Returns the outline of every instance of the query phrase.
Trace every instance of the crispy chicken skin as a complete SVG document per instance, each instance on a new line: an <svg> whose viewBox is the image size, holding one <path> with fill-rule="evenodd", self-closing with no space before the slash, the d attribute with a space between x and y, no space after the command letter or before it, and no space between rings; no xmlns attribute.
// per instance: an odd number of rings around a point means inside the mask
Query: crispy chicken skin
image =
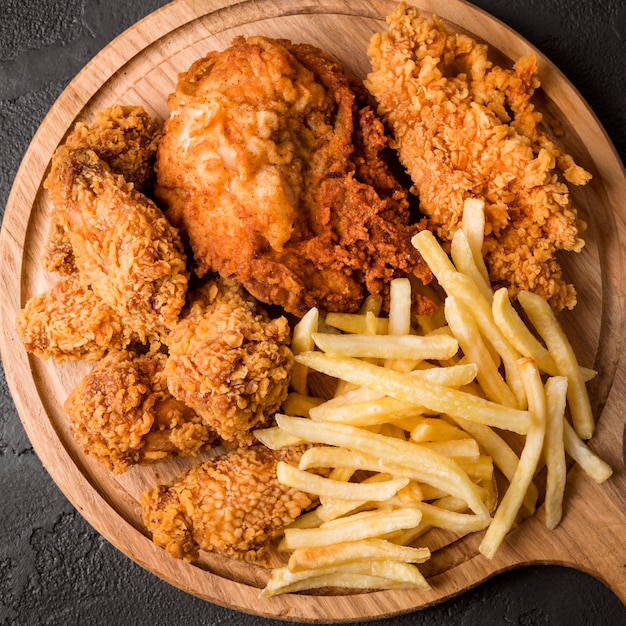
<svg viewBox="0 0 626 626"><path fill-rule="evenodd" d="M83 285L88 287L123 320L125 335L141 342L163 340L176 323L185 301L188 279L185 254L177 230L172 227L155 204L125 181L124 177L112 173L106 163L90 150L62 146L54 155L50 174L46 181L53 205L53 220L64 228L71 244L75 263Z"/></svg>
<svg viewBox="0 0 626 626"><path fill-rule="evenodd" d="M383 293L393 276L413 273L428 283L432 276L410 243L409 208L406 193L391 174L382 156L387 146L382 124L364 102L365 90L358 92L331 58L313 46L260 37L238 38L222 53L213 52L195 62L186 73L180 74L177 88L167 101L171 111L158 149L156 194L171 221L189 238L199 276L212 270L242 283L249 292L264 303L281 305L286 311L301 316L314 305L324 310L355 311L368 293ZM420 298L423 308L431 305L426 298Z"/></svg>
<svg viewBox="0 0 626 626"><path fill-rule="evenodd" d="M180 476L170 485L160 485L144 493L141 498L144 522L155 543L174 557L192 561L197 560L199 549L212 551L243 560L265 563L269 543L302 512L314 504L310 495L280 484L276 476L276 467L280 460L296 466L302 453L302 448L290 448L274 451L261 445L236 450L216 459L208 461Z"/></svg>
<svg viewBox="0 0 626 626"><path fill-rule="evenodd" d="M171 333L168 340L169 355L165 369L169 388L173 396L193 408L229 447L251 445L255 440L250 430L268 425L287 394L294 357L289 347L290 330L286 317L271 319L254 298L245 293L239 285L220 278L209 282L190 296L191 304L181 320Z"/></svg>
<svg viewBox="0 0 626 626"><path fill-rule="evenodd" d="M524 57L510 70L493 65L487 58L487 46L477 43L466 35L449 33L440 19L422 17L415 8L402 3L387 19L390 30L373 36L368 51L373 68L364 83L378 103L378 111L391 130L400 159L412 178L422 212L429 217L423 225L435 232L443 242L450 241L462 218L464 199L475 197L485 201L486 227L483 253L494 287L506 286L514 297L519 290L526 289L544 296L556 311L576 304L575 288L565 282L555 254L558 250L580 251L584 244L579 234L585 228L571 204L565 180L576 185L585 184L591 176L559 149L540 126L542 115L534 109L531 98L539 84L535 56Z"/></svg>
<svg viewBox="0 0 626 626"><path fill-rule="evenodd" d="M91 149L109 166L114 173L124 176L127 183L132 184L139 191L145 193L151 190L154 180L154 165L158 143L161 133L160 123L139 106L127 106L117 105L99 112L91 125L79 121L63 145L73 149ZM51 272L57 271L65 275L76 270L71 245L61 224L52 221L47 245L42 261L45 269Z"/></svg>
<svg viewBox="0 0 626 626"><path fill-rule="evenodd" d="M78 272L60 278L49 290L30 299L18 313L16 326L19 337L28 351L43 359L52 358L58 362L69 360L85 359L90 361L100 359L109 349L120 349L126 346L132 338L125 333L123 320L112 307L106 304L87 286L83 285Z"/></svg>
<svg viewBox="0 0 626 626"><path fill-rule="evenodd" d="M69 416L72 432L87 454L93 456L114 473L122 473L134 464L158 461L175 455L195 456L218 437L194 411L172 397L168 391L164 369L166 356L158 353L153 356L136 354L127 350L110 351L78 385L67 398L64 407Z"/></svg>

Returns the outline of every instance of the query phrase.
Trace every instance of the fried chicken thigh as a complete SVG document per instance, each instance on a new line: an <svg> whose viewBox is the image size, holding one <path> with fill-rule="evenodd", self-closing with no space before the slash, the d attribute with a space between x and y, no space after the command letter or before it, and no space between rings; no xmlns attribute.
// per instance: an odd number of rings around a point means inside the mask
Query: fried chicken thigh
<svg viewBox="0 0 626 626"><path fill-rule="evenodd" d="M176 90L167 101L171 110L158 150L156 194L170 219L189 238L199 276L212 270L239 282L261 302L281 305L286 311L301 316L314 305L326 310L355 311L368 293L383 294L391 278L401 273L414 274L427 283L432 275L410 243L409 208L406 193L392 175L383 157L387 144L382 125L365 102L365 91L354 86L330 57L313 46L260 37L238 38L222 53L213 52L194 63L188 71L180 75ZM421 297L422 313L430 301Z"/></svg>
<svg viewBox="0 0 626 626"><path fill-rule="evenodd" d="M197 560L199 549L212 551L240 559L264 563L269 543L276 536L302 512L314 504L310 495L280 484L276 475L276 467L280 460L296 466L302 453L302 448L290 448L274 451L262 446L256 446L237 450L193 468L170 485L159 485L141 496L144 523L153 536L153 541L174 557L192 561Z"/></svg>
<svg viewBox="0 0 626 626"><path fill-rule="evenodd" d="M249 445L255 441L250 430L268 425L287 394L293 363L293 355L289 347L290 330L286 317L271 319L258 303L237 284L220 279L209 282L190 296L191 305L168 338L169 354L166 366L168 386L173 396L194 409L228 446Z"/></svg>
<svg viewBox="0 0 626 626"><path fill-rule="evenodd" d="M158 461L176 455L193 457L218 437L194 411L172 397L168 391L164 369L166 356L158 353L153 356L135 354L125 350L109 352L78 385L67 398L64 407L69 416L72 432L86 453L96 458L108 469L121 474L134 464Z"/></svg>
<svg viewBox="0 0 626 626"><path fill-rule="evenodd" d="M574 307L576 300L575 288L563 281L561 268L555 256L557 250L580 251L584 244L579 234L586 227L571 204L566 181L577 185L586 183L591 176L559 149L540 126L542 115L534 109L531 98L539 84L535 56L524 57L510 70L493 65L489 60L487 47L462 34L449 33L440 19L422 17L417 9L403 3L388 17L389 31L372 36L368 52L373 66L365 84L378 103L378 112L391 129L400 159L410 175L419 198L421 211L429 217L423 225L434 231L443 242L449 242L460 225L465 198L479 198L485 201L486 228L483 253L494 287L507 286L513 297L522 288L544 296L555 310Z"/></svg>

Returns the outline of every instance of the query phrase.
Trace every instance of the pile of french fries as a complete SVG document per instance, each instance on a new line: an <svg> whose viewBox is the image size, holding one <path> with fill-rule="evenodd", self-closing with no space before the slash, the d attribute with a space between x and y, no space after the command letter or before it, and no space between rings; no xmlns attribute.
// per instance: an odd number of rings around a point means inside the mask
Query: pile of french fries
<svg viewBox="0 0 626 626"><path fill-rule="evenodd" d="M361 589L429 588L417 565L430 557L429 547L414 547L421 536L435 527L459 536L484 530L479 551L491 559L520 515L532 515L540 502L536 474L545 467L545 524L552 529L561 521L567 454L599 483L611 476L611 468L582 442L593 435L594 423L585 384L595 373L580 366L550 306L540 297L524 291L517 298L529 323L524 322L504 288L493 292L482 256L484 215L481 201L468 200L448 257L431 232L422 231L412 239L444 291L442 315L411 321L411 282L405 278L392 281L388 317L380 316L380 301L369 297L359 314L328 314L324 320L314 308L294 328L292 346L297 362L292 381L292 390L274 427L256 431L257 439L271 448L310 443L297 468L281 462L277 477L282 483L318 496L320 505L287 527L278 549L289 554L287 565L273 569L262 596L330 587ZM334 396L327 400L313 396L307 383L313 371L338 381Z"/></svg>

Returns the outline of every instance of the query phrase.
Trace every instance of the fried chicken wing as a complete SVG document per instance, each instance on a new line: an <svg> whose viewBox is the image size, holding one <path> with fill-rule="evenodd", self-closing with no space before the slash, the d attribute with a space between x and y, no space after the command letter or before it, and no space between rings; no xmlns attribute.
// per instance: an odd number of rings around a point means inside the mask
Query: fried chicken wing
<svg viewBox="0 0 626 626"><path fill-rule="evenodd" d="M161 131L159 122L153 118L140 106L125 106L117 105L99 112L91 125L79 121L63 145L73 149L91 149L109 166L114 173L124 176L127 183L134 185L135 189L143 193L148 192L152 187L154 176L154 164ZM46 270L67 274L76 271L71 244L62 225L53 221L42 261Z"/></svg>
<svg viewBox="0 0 626 626"><path fill-rule="evenodd" d="M199 549L212 551L247 561L264 562L270 541L302 512L314 504L310 495L280 484L276 476L276 468L279 460L296 465L302 453L302 448L290 448L273 451L261 445L237 450L193 468L170 485L160 485L144 493L141 499L144 523L153 536L153 541L174 557L192 561L197 560Z"/></svg>
<svg viewBox="0 0 626 626"><path fill-rule="evenodd" d="M156 193L170 219L189 238L199 276L212 270L242 283L248 291L262 302L281 305L286 311L300 316L314 305L326 310L355 311L368 293L383 294L391 278L399 274L414 274L427 283L431 278L430 272L410 243L411 232L407 194L393 176L384 158L387 145L383 126L365 102L366 92L349 81L337 63L316 47L260 37L238 38L222 53L213 52L196 62L180 78L175 93L167 100L171 110L158 148ZM423 313L430 305L425 296L418 301Z"/></svg>
<svg viewBox="0 0 626 626"><path fill-rule="evenodd" d="M87 454L94 457L114 473L122 473L134 464L154 462L173 456L195 456L218 437L194 411L172 397L168 391L164 369L166 356L159 353L149 356L121 350L109 352L76 387L67 398L64 407L69 416L72 432Z"/></svg>
<svg viewBox="0 0 626 626"><path fill-rule="evenodd" d="M62 146L54 155L50 174L46 181L53 205L53 221L63 226L70 241L76 266L83 285L87 286L122 319L129 335L137 337L139 341L163 340L176 323L185 300L188 279L185 254L177 231L169 223L156 205L126 182L123 176L112 173L107 165L91 150Z"/></svg>
<svg viewBox="0 0 626 626"><path fill-rule="evenodd" d="M250 431L268 424L287 394L294 357L289 347L290 330L286 317L271 319L258 303L237 284L219 278L207 284L192 294L189 308L168 338L169 355L165 369L169 388L172 395L194 409L228 446L249 445L256 441Z"/></svg>
<svg viewBox="0 0 626 626"><path fill-rule="evenodd" d="M368 51L373 68L364 83L378 102L378 111L391 130L400 159L410 175L419 198L421 211L428 217L422 225L434 231L443 242L449 242L460 225L465 198L479 198L485 201L486 225L483 253L494 287L507 286L513 297L519 290L526 289L545 296L555 310L574 307L576 300L575 288L564 281L555 253L559 250L580 251L584 244L580 236L585 227L571 203L566 183L585 184L591 176L562 151L540 126L542 115L535 110L531 97L539 85L535 56L521 58L510 71L489 62L487 47L462 34L449 33L441 19L422 17L417 9L402 3L387 19L390 30L373 36Z"/></svg>

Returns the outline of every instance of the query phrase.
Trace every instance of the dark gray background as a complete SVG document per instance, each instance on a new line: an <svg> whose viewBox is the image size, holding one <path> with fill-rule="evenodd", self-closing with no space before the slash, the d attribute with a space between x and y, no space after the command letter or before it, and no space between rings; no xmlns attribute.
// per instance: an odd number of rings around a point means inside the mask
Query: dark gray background
<svg viewBox="0 0 626 626"><path fill-rule="evenodd" d="M177 590L140 568L98 535L71 506L42 467L23 430L2 373L0 385L0 625L62 624L203 625L239 624L243 626L261 626L274 622L213 606ZM0 0L0 206L3 210L23 154L42 119L68 82L102 46L142 17L167 3L159 0ZM551 59L575 85L595 111L625 162L626 158L626 4L624 0L478 0L474 2L517 30ZM591 576L569 569L555 566L532 566L504 574L446 603L405 616L373 622L376 626L514 624L525 626L614 626L626 624L626 610L616 596Z"/></svg>

